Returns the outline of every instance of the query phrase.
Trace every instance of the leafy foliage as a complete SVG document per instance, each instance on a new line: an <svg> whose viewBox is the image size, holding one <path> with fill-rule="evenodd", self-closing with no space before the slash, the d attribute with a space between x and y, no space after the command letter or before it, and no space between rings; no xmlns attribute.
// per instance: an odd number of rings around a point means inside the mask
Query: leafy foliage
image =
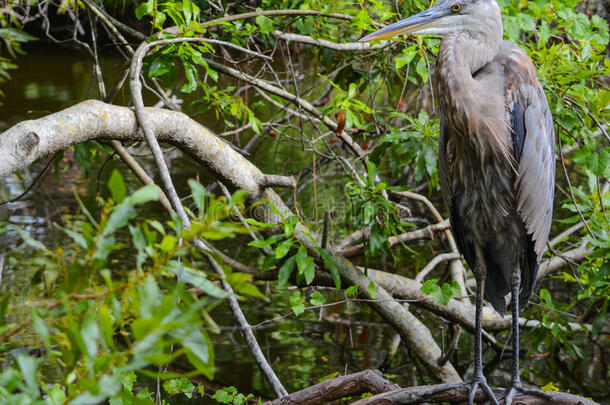
<svg viewBox="0 0 610 405"><path fill-rule="evenodd" d="M29 262L45 275L34 279L32 289L51 291L56 298L47 298L34 303L26 320L2 323L0 330L1 351L7 352L15 346L8 339L22 328L31 325L43 346L45 355L52 367L60 371L61 379L47 387L44 375L40 374L41 361L22 353L14 354L13 366L4 370L0 378L0 397L3 403L48 403L41 395L44 391L55 402L92 403L111 398L111 403L153 403L153 396L142 392L135 394L132 387L140 375L168 378L163 387L170 393L195 391L186 380L171 379L177 373L152 371L151 366L162 366L175 359L184 358L192 370L184 376L203 375L214 378L214 350L207 330L217 327L208 313L216 306L213 300L226 297L227 293L209 280L205 272L194 269L204 268L197 252L190 247L189 240L200 234L212 238L227 238L244 231L242 227L223 220L238 206L243 206L244 192L236 192L230 201L203 196L194 203L200 209L191 227L182 230L176 219L165 224L150 220L136 222L138 207L158 200L157 186L146 186L128 195L121 174L114 171L108 183L113 198L103 202L101 219L95 220L85 205L80 203L84 220L77 220L60 229L74 242L71 246L51 248L30 237L26 231L13 226L25 242L39 253ZM137 254L133 267L126 273L111 269L118 251L132 248ZM3 299L0 319L4 320L11 307L22 304L6 295ZM261 296L257 288L242 279L236 286L236 291ZM190 182L195 194L201 187L200 183ZM197 289L199 297L193 295L193 287Z"/></svg>

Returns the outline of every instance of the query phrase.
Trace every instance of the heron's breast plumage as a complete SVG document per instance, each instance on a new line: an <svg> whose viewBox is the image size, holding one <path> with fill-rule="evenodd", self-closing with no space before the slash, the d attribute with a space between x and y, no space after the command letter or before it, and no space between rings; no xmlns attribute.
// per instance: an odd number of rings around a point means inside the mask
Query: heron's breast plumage
<svg viewBox="0 0 610 405"><path fill-rule="evenodd" d="M521 268L524 289L528 291L524 296L525 303L535 280L536 262L529 259L532 244L519 208L519 166L514 149L514 131L511 124L503 62L495 60L498 50L479 48L475 52L468 48L474 42L466 33L445 36L442 42L433 79L440 109L441 129L439 160L439 178L458 246L472 269L477 265L475 246L481 246L488 275L485 287L485 296L501 314L506 310L505 296L510 290L510 280L516 265Z"/></svg>

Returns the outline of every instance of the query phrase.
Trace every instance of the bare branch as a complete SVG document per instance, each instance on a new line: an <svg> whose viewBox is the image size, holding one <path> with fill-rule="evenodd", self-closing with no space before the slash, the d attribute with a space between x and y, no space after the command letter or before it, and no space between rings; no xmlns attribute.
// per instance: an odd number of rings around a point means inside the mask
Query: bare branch
<svg viewBox="0 0 610 405"><path fill-rule="evenodd" d="M296 185L296 179L292 176L270 175L263 175L257 179L258 184L262 187L275 187L295 189Z"/></svg>
<svg viewBox="0 0 610 405"><path fill-rule="evenodd" d="M415 281L421 283L426 276L439 264L446 261L453 260L459 260L462 256L458 253L451 252L453 253L446 253L438 255L431 260L416 276Z"/></svg>
<svg viewBox="0 0 610 405"><path fill-rule="evenodd" d="M188 227L191 223L173 184L170 174L161 149L144 108L140 78L143 58L150 49L155 46L185 41L190 42L191 38L177 38L146 43L142 43L135 52L130 70L130 90L135 109L136 117L150 147L155 161L160 172L161 178L171 204L182 221L184 227ZM242 333L255 360L277 395L282 398L287 392L264 356L250 326L241 310L231 286L226 280L225 272L212 256L210 247L202 239L195 239L192 244L201 249L202 253L219 277L223 287L229 294L227 299L235 320L241 327Z"/></svg>
<svg viewBox="0 0 610 405"><path fill-rule="evenodd" d="M313 45L339 51L364 51L381 49L390 46L397 42L385 41L381 41L381 44L372 45L368 42L338 43L322 39L316 39L309 36L282 32L277 30L272 32L274 36L287 42L295 42Z"/></svg>
<svg viewBox="0 0 610 405"><path fill-rule="evenodd" d="M448 219L440 223L431 225L425 228L402 234L397 237L392 236L388 239L390 246L394 246L400 243L404 243L424 239L430 239L434 238L435 234L449 229L450 225ZM341 253L344 257L349 258L355 257L364 254L364 245L354 247L341 250ZM368 238L370 230L364 229L361 237Z"/></svg>

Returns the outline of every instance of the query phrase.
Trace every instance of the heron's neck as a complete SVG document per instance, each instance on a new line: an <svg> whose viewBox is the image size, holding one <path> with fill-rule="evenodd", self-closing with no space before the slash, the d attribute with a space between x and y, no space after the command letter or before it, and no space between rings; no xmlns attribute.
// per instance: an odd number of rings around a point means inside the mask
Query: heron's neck
<svg viewBox="0 0 610 405"><path fill-rule="evenodd" d="M437 94L442 115L454 131L474 146L474 149L484 155L486 151L496 151L506 156L509 149L505 136L507 129L504 104L504 78L500 71L494 73L495 64L490 64L498 53L502 44L502 29L494 35L474 35L464 32L447 35L443 40L440 47L435 75Z"/></svg>

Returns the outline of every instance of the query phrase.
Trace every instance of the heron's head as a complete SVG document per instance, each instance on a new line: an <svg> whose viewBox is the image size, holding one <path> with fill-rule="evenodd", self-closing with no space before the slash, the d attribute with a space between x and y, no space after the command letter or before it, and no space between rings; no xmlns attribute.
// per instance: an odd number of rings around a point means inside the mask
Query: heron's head
<svg viewBox="0 0 610 405"><path fill-rule="evenodd" d="M400 21L368 35L361 39L361 41L368 41L385 39L397 36L401 34L429 34L444 35L455 32L468 32L472 38L478 39L482 36L488 36L490 32L499 32L502 36L502 28L501 11L495 0L439 0L433 7L423 12Z"/></svg>

